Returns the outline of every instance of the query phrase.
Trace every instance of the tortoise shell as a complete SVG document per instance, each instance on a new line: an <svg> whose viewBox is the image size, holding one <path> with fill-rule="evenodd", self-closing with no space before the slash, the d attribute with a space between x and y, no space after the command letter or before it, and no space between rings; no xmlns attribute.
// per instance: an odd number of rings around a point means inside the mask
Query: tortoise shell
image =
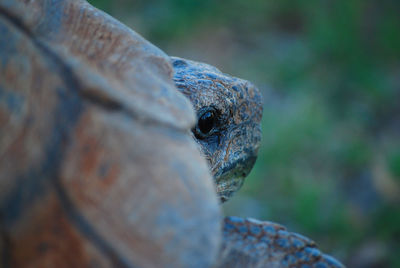
<svg viewBox="0 0 400 268"><path fill-rule="evenodd" d="M2 241L2 263L14 267L77 267L110 265L116 267L145 267L168 266L172 267L209 266L215 261L221 237L220 224L221 215L208 167L189 134L195 115L189 101L175 89L172 79L172 68L166 55L127 27L83 1L1 1L0 16L0 175L0 201Z"/></svg>

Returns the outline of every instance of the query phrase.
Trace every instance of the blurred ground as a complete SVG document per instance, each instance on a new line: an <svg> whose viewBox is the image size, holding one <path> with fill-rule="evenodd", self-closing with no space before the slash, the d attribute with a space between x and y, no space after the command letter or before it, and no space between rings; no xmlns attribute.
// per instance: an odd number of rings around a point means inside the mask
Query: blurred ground
<svg viewBox="0 0 400 268"><path fill-rule="evenodd" d="M215 65L225 72L250 80L262 90L265 100L263 127L263 143L256 166L239 193L224 206L226 214L250 217L278 222L295 231L313 238L323 250L334 255L351 267L400 267L400 16L400 1L344 0L302 1L298 0L266 1L262 0L244 1L234 0L228 1L140 0L92 0L91 3L119 19L169 54L206 62Z"/></svg>

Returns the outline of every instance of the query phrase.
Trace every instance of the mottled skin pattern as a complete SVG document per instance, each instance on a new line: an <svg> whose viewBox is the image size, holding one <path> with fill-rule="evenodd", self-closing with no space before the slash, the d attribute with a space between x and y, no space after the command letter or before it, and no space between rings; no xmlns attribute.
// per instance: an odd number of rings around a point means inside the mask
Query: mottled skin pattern
<svg viewBox="0 0 400 268"><path fill-rule="evenodd" d="M202 133L199 123L193 129L194 138L198 143L203 154L208 162L217 186L217 192L222 202L226 201L233 193L239 190L255 162L261 138L261 130L260 123L262 115L262 98L260 93L254 85L247 81L224 74L214 67L209 65L172 56L171 60L174 68L174 81L179 90L190 99L199 119L206 113L212 111L214 118L207 133Z"/></svg>
<svg viewBox="0 0 400 268"><path fill-rule="evenodd" d="M301 235L287 231L284 227L278 224L266 221L260 221L252 219L244 219L236 217L226 217L224 221L224 242L218 267L281 267L285 268L294 267L300 267L304 268L311 267L319 268L338 267L344 267L342 264L330 256L322 253L317 247L315 242Z"/></svg>
<svg viewBox="0 0 400 268"><path fill-rule="evenodd" d="M201 151L208 161L216 184L218 195L223 203L242 186L244 179L250 171L255 161L261 138L260 122L262 114L262 100L259 91L250 82L224 74L214 67L206 64L175 57L170 57L174 68L174 81L179 90L190 99L198 117L197 125L192 129L194 138L200 146ZM260 221L252 219L244 219L236 217L226 217L223 226L223 244L216 267L316 267L320 268L335 267L344 267L341 263L329 256L320 252L313 241L301 235L289 232L281 225L266 221ZM201 118L210 110L215 115L205 133L202 132Z"/></svg>

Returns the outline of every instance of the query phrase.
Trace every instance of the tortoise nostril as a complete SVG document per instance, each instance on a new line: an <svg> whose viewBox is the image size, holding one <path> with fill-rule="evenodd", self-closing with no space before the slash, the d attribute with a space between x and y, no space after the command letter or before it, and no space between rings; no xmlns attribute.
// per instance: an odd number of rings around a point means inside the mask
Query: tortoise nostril
<svg viewBox="0 0 400 268"><path fill-rule="evenodd" d="M187 65L187 64L184 60L177 58L173 58L173 62L172 63L173 67L177 68L182 67L186 67Z"/></svg>

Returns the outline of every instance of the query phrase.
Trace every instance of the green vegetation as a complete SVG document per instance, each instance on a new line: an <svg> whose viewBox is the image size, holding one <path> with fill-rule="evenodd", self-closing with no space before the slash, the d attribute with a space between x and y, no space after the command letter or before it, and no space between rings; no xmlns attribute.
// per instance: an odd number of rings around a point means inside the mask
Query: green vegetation
<svg viewBox="0 0 400 268"><path fill-rule="evenodd" d="M263 91L265 102L263 125L263 144L255 167L239 194L224 206L226 213L279 222L314 239L324 251L330 252L352 267L400 267L400 150L400 1L392 0L374 1L370 0L306 1L295 0L273 1L254 0L250 1L231 0L211 1L159 0L130 2L121 0L114 1L92 0L93 4L105 10L124 22L169 54L207 62L217 66L224 71L252 81Z"/></svg>

